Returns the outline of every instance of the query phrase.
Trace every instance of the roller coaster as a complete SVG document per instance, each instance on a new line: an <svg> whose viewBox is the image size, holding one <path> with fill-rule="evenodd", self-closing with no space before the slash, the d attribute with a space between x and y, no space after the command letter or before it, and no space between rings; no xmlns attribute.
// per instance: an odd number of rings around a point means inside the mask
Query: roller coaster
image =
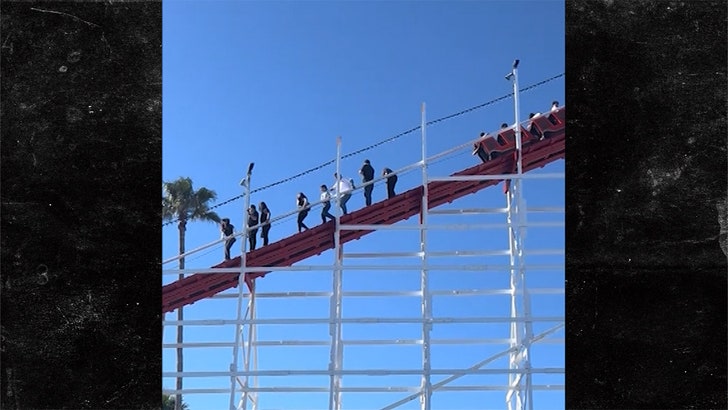
<svg viewBox="0 0 728 410"><path fill-rule="evenodd" d="M530 368L530 345L544 340L563 328L563 323L537 334L529 327L540 318L530 316L529 306L516 301L517 296L527 297L523 275L525 270L520 233L518 212L525 213L514 193L518 185L511 183L525 177L524 173L542 168L565 157L565 107L559 107L518 124L490 133L482 133L481 137L453 149L472 146L472 157L477 158L478 164L440 178L423 177L423 184L330 221L238 256L163 286L162 314L218 296L227 290L239 287L238 321L214 320L207 324L235 324L238 328L233 346L236 363L241 349L245 370L237 370L237 363L226 372L193 373L191 377L229 376L233 381L230 389L188 389L180 393L215 393L232 392L229 408L259 408L259 392L326 392L330 395L329 409L341 409L341 392L407 391L412 394L382 409L393 409L419 397L423 409L429 409L433 390L458 391L458 386L446 387L446 383L468 374L485 374L481 367L501 357L509 356L510 368L507 401L509 408L526 408L525 402L533 403L529 390L560 388L564 386L537 386L530 383L532 373L557 373L563 370ZM508 221L511 245L511 307L509 348L467 369L431 370L426 364L420 371L423 380L420 388L374 388L342 387L341 382L344 375L363 375L406 374L397 371L373 370L347 371L342 368L344 345L356 342L344 340L341 335L342 316L341 263L334 266L334 291L327 296L332 297L331 319L323 321L331 326L331 359L327 371L258 371L250 354L256 355L255 347L266 344L256 340L255 324L264 322L255 320L256 281L280 270L294 269L296 264L332 249L342 258L342 246L379 230L419 215L419 226L426 232L426 215L439 207L501 183L508 200ZM329 388L299 387L258 387L252 380L259 376L298 375L325 375L332 378ZM423 300L422 339L410 342L423 345L423 363L429 363L429 345L439 342L430 339L429 332L433 323L458 321L452 318L436 319L431 313L431 297L434 293L427 290L426 268L422 268L423 282L422 296ZM430 382L430 377L438 372L452 375L437 383ZM496 387L482 386L461 386L460 390L488 390ZM232 403L236 392L242 396L237 406ZM243 317L242 299L247 299L248 307ZM540 319L562 323L564 317ZM424 258L427 252L423 235L421 243ZM423 159L423 165L443 155ZM165 377L186 376L178 373L166 373ZM472 319L481 324L495 319ZM305 323L300 321L272 321L283 323ZM275 342L294 345L301 342ZM168 320L167 325L182 325ZM547 289L543 292L561 292ZM243 326L249 326L245 335ZM357 341L362 344L375 342Z"/></svg>
<svg viewBox="0 0 728 410"><path fill-rule="evenodd" d="M335 220L329 222L249 252L246 257L248 266L273 267L289 266L330 249L334 249ZM565 157L565 107L556 110L532 119L529 127L519 124L523 147L523 172L539 168ZM209 297L238 285L239 273L208 274L199 273L164 286L162 312L166 313ZM477 154L483 163L453 174L452 176L462 176L508 174L516 172L516 126L500 130L495 136L486 136L475 143L474 155ZM420 186L341 217L341 224L352 225L390 225L407 219L420 213L422 209L423 186ZM477 181L432 182L428 184L428 210L451 202L463 196L497 184L503 180L494 179ZM360 238L374 230L362 230L342 231L340 240L342 244ZM241 267L241 260L240 256L211 267L212 269ZM252 280L265 276L267 272L248 272L245 276L245 282L250 289Z"/></svg>

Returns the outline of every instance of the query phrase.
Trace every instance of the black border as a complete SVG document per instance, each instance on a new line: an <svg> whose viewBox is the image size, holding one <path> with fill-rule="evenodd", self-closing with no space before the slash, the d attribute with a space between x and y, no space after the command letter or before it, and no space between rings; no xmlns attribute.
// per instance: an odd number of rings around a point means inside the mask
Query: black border
<svg viewBox="0 0 728 410"><path fill-rule="evenodd" d="M721 252L717 203L727 199L726 123L727 7L726 2L628 1L567 0L566 5L567 138L566 179L567 260L566 401L568 409L674 409L679 408L728 409L726 375L726 254Z"/></svg>
<svg viewBox="0 0 728 410"><path fill-rule="evenodd" d="M3 1L0 5L2 27L1 160L2 308L2 345L0 407L4 409L151 409L160 407L161 379L161 282L159 278L161 241L160 185L161 177L161 115L162 9L160 1L47 2Z"/></svg>

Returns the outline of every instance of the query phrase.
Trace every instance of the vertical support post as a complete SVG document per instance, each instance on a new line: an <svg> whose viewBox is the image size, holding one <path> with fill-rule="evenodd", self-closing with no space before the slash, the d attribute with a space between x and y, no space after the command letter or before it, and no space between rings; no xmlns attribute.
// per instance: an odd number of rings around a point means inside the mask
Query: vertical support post
<svg viewBox="0 0 728 410"><path fill-rule="evenodd" d="M520 325L516 320L519 311L518 306L518 286L520 277L516 270L517 262L516 258L517 254L517 248L515 230L515 218L514 205L512 199L512 191L511 190L506 194L507 206L507 219L509 234L510 285L510 314L511 318L510 327L510 346L513 350L509 354L509 366L510 370L518 370L520 361L520 347L522 338ZM508 410L522 410L520 392L520 386L521 374L510 373L508 377L509 381L509 389L506 396L506 401L508 405Z"/></svg>
<svg viewBox="0 0 728 410"><path fill-rule="evenodd" d="M330 324L331 346L329 369L330 375L329 410L340 410L341 406L340 383L340 372L343 360L343 350L341 345L342 331L341 327L342 309L342 260L343 251L340 239L340 197L339 180L342 178L341 173L341 137L339 136L336 141L337 146L336 167L337 180L335 185L336 201L338 209L335 215L334 250L333 290L330 303Z"/></svg>
<svg viewBox="0 0 728 410"><path fill-rule="evenodd" d="M421 384L422 393L421 398L421 410L431 410L431 404L432 388L430 371L431 373L431 343L430 336L432 327L431 296L429 289L429 280L427 267L427 235L428 191L426 133L426 107L424 101L421 106L422 162L422 174L423 192L420 217L420 222L421 226L420 233L420 248L422 264L421 277L422 309L423 323L422 335L423 341L422 353L423 365L423 374Z"/></svg>
<svg viewBox="0 0 728 410"><path fill-rule="evenodd" d="M520 282L524 322L522 323L523 331L521 366L525 373L526 381L525 386L526 404L525 408L533 410L532 389L532 374L530 370L530 352L531 338L533 337L531 317L530 300L530 294L528 293L526 281L524 245L526 230L525 224L526 212L525 200L523 195L522 178L523 173L522 162L523 155L522 144L522 138L520 122L519 88L518 73L518 59L513 64L514 80L514 95L516 128L517 156L517 163L518 177L516 181L514 194L516 202L516 212L518 224L517 235L517 245Z"/></svg>
<svg viewBox="0 0 728 410"><path fill-rule="evenodd" d="M183 327L181 324L184 318L184 308L180 306L177 310L177 320L181 323L176 326L177 343L181 345L176 349L177 357L177 371L181 373L184 369L184 352L181 343L183 343ZM176 389L181 391L175 394L175 410L181 410L183 381L183 377L179 376L176 379ZM178 266L180 270L185 269L185 258L183 257L178 260ZM184 245L184 241L180 241L180 248L179 250L181 255L185 254ZM180 234L183 234L186 225L180 225ZM184 274L180 274L178 278L180 280L184 279Z"/></svg>
<svg viewBox="0 0 728 410"><path fill-rule="evenodd" d="M243 214L243 232L241 248L241 259L240 272L238 280L238 292L237 319L235 335L235 344L233 348L233 361L230 366L231 378L231 389L229 405L230 410L235 410L235 400L236 382L239 378L234 373L238 371L239 346L245 342L241 340L243 328L242 321L248 312L243 317L242 310L244 293L246 284L245 280L246 270L246 252L248 232L247 215L247 211L250 205L251 177L254 163L250 163L247 172L246 176L239 184L245 188L245 208ZM247 395L247 391L242 394Z"/></svg>
<svg viewBox="0 0 728 410"><path fill-rule="evenodd" d="M519 222L518 233L518 260L522 302L523 330L521 366L525 373L526 382L525 383L526 404L525 408L529 410L533 410L533 400L532 377L530 359L530 349L533 337L533 327L531 317L531 311L530 294L528 290L525 265L525 244L524 244L526 233L526 201L523 197L521 191L522 187L518 183L516 194L518 201L518 211L517 213Z"/></svg>
<svg viewBox="0 0 728 410"><path fill-rule="evenodd" d="M257 350L255 343L257 339L257 331L255 323L248 323L248 336L247 343L248 347L245 352L244 361L244 369L246 372L250 372L251 356L253 349ZM256 319L256 306L255 283L255 279L250 281L251 290L247 316L251 322ZM253 406L253 410L257 409L257 393L249 393L246 389L243 393L241 400L240 408L244 410L247 406L247 402L249 398ZM249 386L250 375L246 375L242 384L243 388L247 389ZM242 343L246 343L244 339ZM254 368L257 368L257 363Z"/></svg>
<svg viewBox="0 0 728 410"><path fill-rule="evenodd" d="M258 370L257 328L254 328L254 337L250 339L250 344L253 350L253 369ZM258 391L254 395L253 410L258 410ZM257 388L259 387L259 378L256 374L254 377L254 387ZM255 279L252 282L252 288L251 297L255 299ZM256 319L257 315L255 306L253 306L253 311L252 320Z"/></svg>
<svg viewBox="0 0 728 410"><path fill-rule="evenodd" d="M511 325L511 338L515 338L515 345L519 348L511 355L510 370L519 370L519 374L511 374L509 378L511 390L508 391L507 399L510 409L514 403L512 399L516 388L516 404L518 409L533 409L532 392L532 375L530 371L530 352L531 338L533 338L530 305L530 296L527 291L526 283L524 245L525 231L525 203L522 190L522 140L520 122L518 71L519 60L515 60L511 72L505 77L513 82L515 120L517 175L515 182L508 193L508 214L511 266L511 315L514 320L518 317L518 292L521 297L524 322L520 323L513 321ZM525 383L522 382L525 375Z"/></svg>

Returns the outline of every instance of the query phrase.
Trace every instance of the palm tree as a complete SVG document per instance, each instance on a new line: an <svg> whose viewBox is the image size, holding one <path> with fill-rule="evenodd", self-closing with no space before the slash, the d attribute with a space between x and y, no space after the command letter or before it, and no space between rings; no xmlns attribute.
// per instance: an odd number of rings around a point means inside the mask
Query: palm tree
<svg viewBox="0 0 728 410"><path fill-rule="evenodd" d="M197 221L220 222L220 218L216 213L209 210L209 202L216 200L216 192L203 187L196 191L193 188L192 180L188 178L180 178L174 181L163 183L164 195L162 200L163 210L162 218L166 221L177 221L179 232L179 255L185 254L185 237L187 221ZM183 372L183 361L182 348L177 346L177 372ZM183 326L177 326L177 343L181 344L183 340ZM182 378L177 376L176 383L177 391L182 389ZM182 410L182 405L181 395L177 395L180 401L175 404L175 410ZM181 306L178 310L178 320L183 321L183 310ZM179 258L179 269L184 269L184 258ZM179 279L184 278L184 274L180 274Z"/></svg>
<svg viewBox="0 0 728 410"><path fill-rule="evenodd" d="M163 394L162 401L162 410L173 410L175 409L176 401L175 396L171 396L166 394ZM189 410L189 407L187 403L181 402L180 410Z"/></svg>

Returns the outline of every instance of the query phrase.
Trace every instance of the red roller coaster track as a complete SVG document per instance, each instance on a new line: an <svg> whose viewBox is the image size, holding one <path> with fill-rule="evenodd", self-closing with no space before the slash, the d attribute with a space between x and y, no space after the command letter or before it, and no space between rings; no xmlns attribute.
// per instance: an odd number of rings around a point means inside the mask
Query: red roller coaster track
<svg viewBox="0 0 728 410"><path fill-rule="evenodd" d="M289 266L334 247L335 221L323 224L247 253L246 266L265 267L280 267ZM531 135L522 127L522 134L524 142L522 164L524 172L542 167L565 156L565 106L557 111L541 116L533 121L548 138L526 144ZM162 312L166 313L237 286L239 282L239 273L198 273L164 286ZM340 223L350 225L364 224L371 225L384 225L397 223L420 213L422 203L423 187L419 186L391 198L353 212L340 218ZM498 184L500 180L429 182L428 187L428 210L490 186ZM515 172L515 155L501 155L494 159L453 174L454 176L495 175ZM340 232L340 244L361 238L372 230L349 230ZM210 268L224 268L239 267L241 262L239 256ZM512 146L511 132L504 131L499 143L504 148ZM249 287L252 279L265 276L267 272L248 272L245 279Z"/></svg>

